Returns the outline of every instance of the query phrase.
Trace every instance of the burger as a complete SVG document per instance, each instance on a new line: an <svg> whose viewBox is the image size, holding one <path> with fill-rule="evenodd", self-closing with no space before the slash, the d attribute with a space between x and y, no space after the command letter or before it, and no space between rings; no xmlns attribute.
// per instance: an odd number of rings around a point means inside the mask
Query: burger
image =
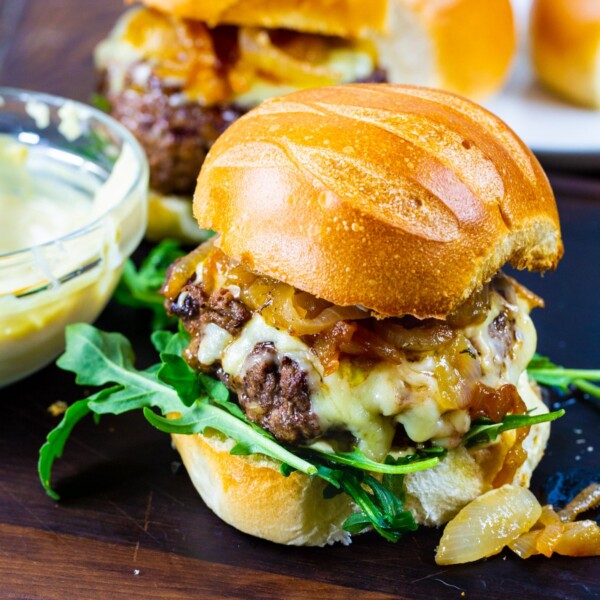
<svg viewBox="0 0 600 600"><path fill-rule="evenodd" d="M439 87L479 99L499 88L506 76L515 48L514 22L509 0L453 0L446 2L403 0L377 0L367 3L356 0L324 0L311 2L252 0L241 3L230 0L197 1L181 0L144 0L143 5L129 9L95 51L95 62L101 76L100 91L111 114L134 133L147 152L151 171L148 238L155 239L170 236L196 241L206 237L191 217L191 198L200 166L217 137L234 121L265 99L305 88L351 82L378 82L407 83Z"/></svg>
<svg viewBox="0 0 600 600"><path fill-rule="evenodd" d="M297 454L360 456L379 465L434 452L441 459L434 467L406 474L396 492L417 523L440 526L480 494L508 483L526 487L549 438L549 423L504 430L484 443L471 445L476 422L500 423L508 417L547 414L536 385L528 379L526 368L536 348L536 334L529 312L543 301L500 270L505 266L541 271L555 268L563 252L556 205L549 183L535 157L503 122L479 106L459 96L427 88L382 84L353 84L304 90L264 102L231 125L212 147L199 174L194 200L194 213L200 226L218 235L174 264L163 287L168 312L178 318L190 337L183 355L191 369L219 380L231 391L246 419ZM349 520L361 509L347 493L328 498L324 480L298 472L281 474L281 463L260 454L239 451L234 441L215 430L188 435L175 433L172 437L192 480L207 505L225 521L247 533L279 543L317 545L349 540Z"/></svg>

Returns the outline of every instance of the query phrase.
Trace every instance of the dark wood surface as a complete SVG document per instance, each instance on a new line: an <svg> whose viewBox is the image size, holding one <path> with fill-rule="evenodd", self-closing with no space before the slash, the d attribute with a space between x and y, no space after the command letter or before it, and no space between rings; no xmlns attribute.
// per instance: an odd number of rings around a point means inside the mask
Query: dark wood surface
<svg viewBox="0 0 600 600"><path fill-rule="evenodd" d="M28 379L0 391L0 598L220 598L404 598L409 599L463 598L538 598L555 599L600 597L600 559L536 558L524 562L508 552L475 564L449 568L436 567L433 558L440 531L423 529L393 546L371 534L357 539L350 547L286 548L251 538L223 524L199 500L166 436L150 428L139 414L104 419L95 427L90 420L76 430L54 475L63 500L55 504L40 488L36 473L37 451L56 421L46 410L54 400L74 401L82 394L69 375L51 366ZM567 253L557 272L543 277L525 274L519 278L546 299L547 309L535 313L541 352L566 365L600 367L600 179L550 174L559 200ZM122 9L120 0L0 0L0 83L61 94L85 101L94 85L91 58L92 47L106 33ZM600 414L596 405L582 400L568 403L568 416L556 424L547 454L535 476L532 488L543 499L542 485L553 473L582 467L600 469L598 462ZM141 365L153 360L147 341L147 316L111 304L98 322L102 328L122 331L134 341Z"/></svg>

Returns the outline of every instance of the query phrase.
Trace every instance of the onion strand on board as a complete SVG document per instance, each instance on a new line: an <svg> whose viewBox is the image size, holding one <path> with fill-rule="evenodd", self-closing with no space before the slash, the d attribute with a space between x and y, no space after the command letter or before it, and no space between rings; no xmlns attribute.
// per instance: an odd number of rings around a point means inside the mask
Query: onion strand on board
<svg viewBox="0 0 600 600"><path fill-rule="evenodd" d="M506 545L522 559L541 554L549 558L555 553L568 556L600 556L600 526L593 520L573 521L578 515L600 504L600 484L589 485L581 492L562 510L557 513L550 504L542 507L530 491L518 486L506 485L483 494L464 507L446 526L436 556L436 562L443 565L460 564L481 559L499 553Z"/></svg>
<svg viewBox="0 0 600 600"><path fill-rule="evenodd" d="M518 539L520 535L528 531L538 520L542 512L540 504L528 489L512 485L505 485L499 488L494 489L476 498L462 509L445 527L435 558L437 564L444 565L461 564L478 560L497 554L507 545Z"/></svg>

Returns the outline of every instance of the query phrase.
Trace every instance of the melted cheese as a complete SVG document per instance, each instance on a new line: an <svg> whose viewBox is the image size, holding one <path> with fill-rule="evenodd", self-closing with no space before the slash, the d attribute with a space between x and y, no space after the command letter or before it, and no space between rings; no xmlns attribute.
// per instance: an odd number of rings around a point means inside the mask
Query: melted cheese
<svg viewBox="0 0 600 600"><path fill-rule="evenodd" d="M271 342L275 345L279 357L287 356L296 362L307 373L309 384L313 389L318 386L321 378L317 365L320 367L318 360L308 347L297 338L292 336L287 333L267 325L264 320L259 314L255 314L245 327L240 335L230 344L226 347L222 355L221 363L224 371L235 378L240 378L244 376L244 363L256 344L263 342Z"/></svg>
<svg viewBox="0 0 600 600"><path fill-rule="evenodd" d="M243 379L246 361L257 343L272 342L280 359L285 356L295 361L307 375L313 410L318 417L322 430L348 430L357 438L359 448L373 459L383 459L391 448L397 424L402 424L409 438L416 443L435 440L438 445L454 447L470 426L468 411L455 406L449 407L445 401L437 369L441 363L450 359L443 354L432 353L417 361L405 360L397 366L383 361L364 371L347 359L341 361L339 370L323 378L323 369L316 355L300 339L267 324L260 314L255 314L235 338L212 323L205 328L198 355L200 362L210 364L220 359L223 370L235 379ZM495 389L505 383L516 384L534 352L536 340L535 330L528 314L529 307L524 299L517 298L511 305L494 290L490 310L485 322L463 329L461 339L477 351L477 366L478 380ZM505 354L498 351L498 342L489 333L490 324L504 310L515 323L516 342ZM202 268L196 271L201 276Z"/></svg>
<svg viewBox="0 0 600 600"><path fill-rule="evenodd" d="M209 323L205 328L201 343L200 344L197 356L200 363L206 365L210 365L219 360L225 349L233 341L233 336L225 330L213 323Z"/></svg>

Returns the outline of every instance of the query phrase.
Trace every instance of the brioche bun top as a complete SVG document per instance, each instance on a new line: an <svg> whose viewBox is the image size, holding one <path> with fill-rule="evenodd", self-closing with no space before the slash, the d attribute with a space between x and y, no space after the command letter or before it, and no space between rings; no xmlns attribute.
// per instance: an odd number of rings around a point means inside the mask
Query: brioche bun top
<svg viewBox="0 0 600 600"><path fill-rule="evenodd" d="M253 270L269 275L339 305L362 305L384 316L411 314L419 318L445 318L508 262L519 269L554 269L563 252L556 206L548 180L533 154L502 121L474 103L445 92L409 86L356 84L305 90L265 102L232 125L215 143L200 172L193 207L200 226L219 232L221 250Z"/></svg>
<svg viewBox="0 0 600 600"><path fill-rule="evenodd" d="M142 0L145 5L179 17L204 21L211 27L221 24L258 26L270 28L280 28L345 37L359 37L370 31L383 32L386 28L388 0L321 0L317 2L309 0L223 0Z"/></svg>

